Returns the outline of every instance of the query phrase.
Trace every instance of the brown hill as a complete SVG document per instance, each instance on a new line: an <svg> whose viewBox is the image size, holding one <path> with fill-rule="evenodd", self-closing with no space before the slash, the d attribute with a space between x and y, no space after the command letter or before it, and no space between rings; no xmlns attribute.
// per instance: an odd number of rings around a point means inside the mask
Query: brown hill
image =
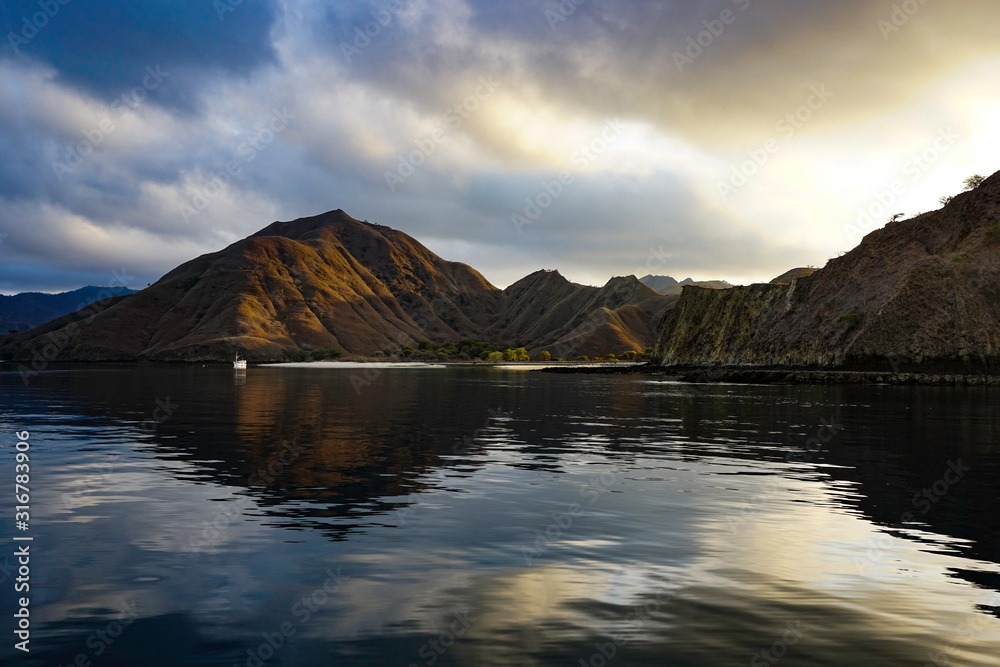
<svg viewBox="0 0 1000 667"><path fill-rule="evenodd" d="M423 340L439 342L475 338L516 343L538 351L544 347L560 357L615 353L652 346L657 324L669 303L632 277L614 279L602 288L575 285L553 272L536 272L502 292L468 265L443 260L408 235L385 226L357 221L341 210L288 222L277 222L221 251L201 256L174 269L150 287L133 295L104 301L0 342L1 357L40 364L55 360L133 360L194 361L231 359L237 350L253 361L280 360L299 350L338 348L358 356Z"/></svg>
<svg viewBox="0 0 1000 667"><path fill-rule="evenodd" d="M599 356L631 350L641 352L652 345L658 324L671 301L659 295L633 276L613 278L602 288L581 285L570 282L556 271L537 271L504 290L504 306L500 319L487 335L492 339L526 341L533 352L549 351L553 357Z"/></svg>
<svg viewBox="0 0 1000 667"><path fill-rule="evenodd" d="M358 221L340 211L271 226L218 252L202 256L174 269L150 287L134 295L102 304L75 327L70 324L81 319L77 313L11 338L0 349L18 359L32 359L46 340L64 341L54 358L68 360L201 360L230 358L238 348L252 359L277 359L294 349L337 348L364 353L424 338L441 340L473 336L494 320L501 304L501 292L467 265L444 261L408 236L389 228Z"/></svg>
<svg viewBox="0 0 1000 667"><path fill-rule="evenodd" d="M996 370L1000 365L1000 176L996 174L974 190L954 197L944 209L889 224L867 235L857 248L810 275L793 280L788 284L759 284L722 291L686 288L676 308L664 317L653 358L660 364L725 364L759 366L833 366L896 370Z"/></svg>

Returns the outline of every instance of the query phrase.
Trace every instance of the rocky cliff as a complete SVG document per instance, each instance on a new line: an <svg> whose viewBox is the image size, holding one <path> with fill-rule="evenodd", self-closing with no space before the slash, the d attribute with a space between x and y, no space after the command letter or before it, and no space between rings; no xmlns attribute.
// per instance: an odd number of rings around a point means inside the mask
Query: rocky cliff
<svg viewBox="0 0 1000 667"><path fill-rule="evenodd" d="M857 248L817 271L782 284L751 285L722 291L686 287L676 307L661 322L653 359L663 365L813 366L897 370L943 370L996 371L1000 366L1000 177L997 173L974 190L954 197L943 209L889 224L867 235Z"/></svg>

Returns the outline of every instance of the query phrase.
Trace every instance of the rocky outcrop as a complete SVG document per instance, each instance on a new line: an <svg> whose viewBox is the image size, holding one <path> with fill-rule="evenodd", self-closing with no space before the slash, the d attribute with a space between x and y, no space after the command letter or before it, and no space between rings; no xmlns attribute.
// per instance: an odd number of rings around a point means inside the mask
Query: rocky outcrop
<svg viewBox="0 0 1000 667"><path fill-rule="evenodd" d="M943 209L886 225L866 236L857 248L812 274L797 278L786 284L751 285L717 292L686 286L676 308L668 312L660 326L654 353L655 362L664 365L814 366L922 371L941 369L992 371L1000 367L1000 175L994 175L973 191L958 195Z"/></svg>
<svg viewBox="0 0 1000 667"><path fill-rule="evenodd" d="M811 267L803 267L790 270L770 281L773 284L785 284L789 283L793 280L809 276L816 272L817 269Z"/></svg>

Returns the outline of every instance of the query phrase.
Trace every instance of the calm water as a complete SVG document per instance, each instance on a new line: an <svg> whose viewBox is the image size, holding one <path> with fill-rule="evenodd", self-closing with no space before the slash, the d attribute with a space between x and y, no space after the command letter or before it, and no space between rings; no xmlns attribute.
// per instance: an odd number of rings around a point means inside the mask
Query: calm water
<svg viewBox="0 0 1000 667"><path fill-rule="evenodd" d="M94 665L594 665L1000 665L1000 447L1000 394L997 390L887 387L716 386L694 388L641 377L564 376L485 368L388 368L252 368L241 377L226 367L74 367L41 373L26 387L13 372L0 373L0 481L13 488L14 431L31 431L31 655L13 650L13 492L3 495L0 614L5 618L0 663L20 665L69 665L80 657Z"/></svg>

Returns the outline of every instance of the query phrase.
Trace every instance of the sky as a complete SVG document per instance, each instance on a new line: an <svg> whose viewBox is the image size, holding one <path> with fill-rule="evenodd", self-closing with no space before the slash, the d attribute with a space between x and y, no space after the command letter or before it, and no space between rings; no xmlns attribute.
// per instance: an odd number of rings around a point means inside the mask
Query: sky
<svg viewBox="0 0 1000 667"><path fill-rule="evenodd" d="M0 293L70 290L89 284L143 287L182 262L226 246L270 224L336 209L404 231L446 259L468 263L501 288L538 269L557 269L575 283L602 285L613 276L654 274L745 283L766 281L795 266L817 266L850 249L891 215L939 209L938 198L961 191L965 177L1000 170L1000 40L1000 4L993 1L869 0L371 0L3 0L0 21Z"/></svg>

